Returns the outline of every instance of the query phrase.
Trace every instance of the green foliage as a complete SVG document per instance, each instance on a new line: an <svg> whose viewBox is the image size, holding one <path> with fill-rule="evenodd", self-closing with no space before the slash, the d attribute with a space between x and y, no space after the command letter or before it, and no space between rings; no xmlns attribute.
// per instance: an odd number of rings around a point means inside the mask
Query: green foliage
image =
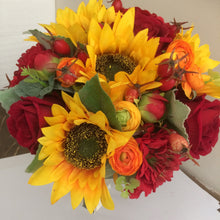
<svg viewBox="0 0 220 220"><path fill-rule="evenodd" d="M43 165L44 160L38 160L38 157L40 152L42 148L42 145L39 144L38 149L35 156L33 160L30 164L26 169L25 172L29 173L33 173L34 172L38 169Z"/></svg>
<svg viewBox="0 0 220 220"><path fill-rule="evenodd" d="M167 109L165 117L171 127L174 129L181 135L188 140L188 135L185 128L184 123L186 119L187 119L190 112L190 108L188 106L176 99L175 94L175 90L170 90L172 91L167 92L164 97L169 101L167 105Z"/></svg>
<svg viewBox="0 0 220 220"><path fill-rule="evenodd" d="M121 176L117 178L115 188L116 190L121 192L121 197L126 198L128 198L131 192L132 194L136 188L139 187L140 183L140 181L133 177L132 177Z"/></svg>
<svg viewBox="0 0 220 220"><path fill-rule="evenodd" d="M29 30L29 31L25 33L30 33L37 38L37 39L42 46L44 46L45 49L51 49L51 41L52 37L41 32L36 29L32 30Z"/></svg>
<svg viewBox="0 0 220 220"><path fill-rule="evenodd" d="M79 95L82 103L85 105L88 110L95 113L98 111L102 111L106 116L111 126L112 127L116 129L121 130L121 127L119 122L116 117L116 112L113 104L110 98L105 92L102 88L99 82L98 74L91 79L91 80L87 82L83 88L79 91Z"/></svg>
<svg viewBox="0 0 220 220"><path fill-rule="evenodd" d="M7 113L8 111L9 110L11 105L19 100L20 100L20 96L15 92L16 88L14 87L12 87L6 90L1 90L0 93L0 102L2 106L6 111Z"/></svg>
<svg viewBox="0 0 220 220"><path fill-rule="evenodd" d="M208 80L209 83L210 81L213 82L216 86L220 86L220 73L218 72L216 72L210 69L209 71L208 69L208 74L211 78L209 82Z"/></svg>
<svg viewBox="0 0 220 220"><path fill-rule="evenodd" d="M18 85L15 86L15 93L20 97L34 96L39 98L43 98L44 96L52 91L54 87L54 76L51 76L48 82L44 82L46 83L45 86L44 86L38 82L32 83L27 82L23 80L24 81L20 81Z"/></svg>
<svg viewBox="0 0 220 220"><path fill-rule="evenodd" d="M52 73L49 73L45 71L40 70L32 69L28 67L29 68L23 68L22 71L21 75L24 76L30 76L26 78L25 77L24 81L30 83L40 83L42 86L47 87L47 83L44 81L48 81L51 74Z"/></svg>

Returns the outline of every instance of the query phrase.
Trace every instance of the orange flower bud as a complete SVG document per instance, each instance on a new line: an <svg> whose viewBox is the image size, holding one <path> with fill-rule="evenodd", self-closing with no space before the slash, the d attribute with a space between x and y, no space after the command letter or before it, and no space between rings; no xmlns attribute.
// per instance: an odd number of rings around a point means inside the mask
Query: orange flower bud
<svg viewBox="0 0 220 220"><path fill-rule="evenodd" d="M115 104L116 112L116 116L121 124L123 132L124 131L128 131L135 130L139 127L141 120L141 115L139 109L132 103L128 101L120 101L116 103Z"/></svg>
<svg viewBox="0 0 220 220"><path fill-rule="evenodd" d="M141 165L143 160L142 156L142 152L141 152L135 139L132 137L127 143L127 144L116 149L114 155L109 158L109 162L111 166L114 171L121 175L129 176L134 174L138 170Z"/></svg>

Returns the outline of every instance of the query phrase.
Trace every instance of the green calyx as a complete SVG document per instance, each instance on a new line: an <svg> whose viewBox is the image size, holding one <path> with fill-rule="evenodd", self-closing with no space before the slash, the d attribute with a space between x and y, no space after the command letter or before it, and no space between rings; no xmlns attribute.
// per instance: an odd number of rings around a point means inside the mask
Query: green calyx
<svg viewBox="0 0 220 220"><path fill-rule="evenodd" d="M126 127L127 125L127 121L131 118L130 114L127 110L123 109L124 110L117 110L116 113L116 117L122 127Z"/></svg>

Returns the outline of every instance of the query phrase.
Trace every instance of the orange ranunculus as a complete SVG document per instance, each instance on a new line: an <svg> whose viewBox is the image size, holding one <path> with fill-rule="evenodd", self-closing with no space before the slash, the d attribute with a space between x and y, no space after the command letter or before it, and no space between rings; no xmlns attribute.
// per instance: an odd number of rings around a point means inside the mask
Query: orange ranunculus
<svg viewBox="0 0 220 220"><path fill-rule="evenodd" d="M131 138L127 143L127 144L116 149L114 155L109 158L109 162L111 166L114 171L121 175L129 176L134 174L138 170L141 165L143 160L142 156L142 152L141 152L135 139L133 138Z"/></svg>
<svg viewBox="0 0 220 220"><path fill-rule="evenodd" d="M175 54L177 55L178 59L180 59L185 56L187 56L184 59L179 62L179 66L182 68L185 68L186 70L191 66L194 61L194 53L192 48L190 44L183 40L182 40L176 39L178 40L174 40L169 46L167 50L167 52L172 52L174 49Z"/></svg>
<svg viewBox="0 0 220 220"><path fill-rule="evenodd" d="M122 130L124 131L128 131L135 130L139 127L141 120L141 116L140 112L136 106L132 103L128 101L120 101L113 104L115 105L117 117L120 122L122 126ZM123 123L125 124L122 124Z"/></svg>
<svg viewBox="0 0 220 220"><path fill-rule="evenodd" d="M65 87L69 87L73 85L77 79L77 78L81 76L81 73L79 72L83 72L85 68L83 62L80 60L76 58L73 58L66 57L62 58L57 67L56 76L57 76L57 80L61 82L61 86Z"/></svg>
<svg viewBox="0 0 220 220"><path fill-rule="evenodd" d="M190 71L194 72L196 73L185 73L185 76L187 81L191 87L192 89L196 90L202 88L204 85L205 84L201 73L200 73L199 69L197 65L193 65L190 69Z"/></svg>

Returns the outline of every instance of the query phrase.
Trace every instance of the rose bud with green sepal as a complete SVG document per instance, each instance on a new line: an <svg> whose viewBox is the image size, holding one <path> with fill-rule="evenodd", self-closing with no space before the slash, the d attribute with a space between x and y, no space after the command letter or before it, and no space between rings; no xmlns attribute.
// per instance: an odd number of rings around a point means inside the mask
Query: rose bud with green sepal
<svg viewBox="0 0 220 220"><path fill-rule="evenodd" d="M57 56L50 53L40 53L38 54L37 54L34 60L34 68L37 70L44 70L48 72L55 72L58 64L59 62L59 60Z"/></svg>
<svg viewBox="0 0 220 220"><path fill-rule="evenodd" d="M138 102L138 107L140 111L143 122L154 123L160 120L163 116L166 110L166 106L165 103L169 101L159 94L155 93L149 93L142 96L139 103Z"/></svg>

